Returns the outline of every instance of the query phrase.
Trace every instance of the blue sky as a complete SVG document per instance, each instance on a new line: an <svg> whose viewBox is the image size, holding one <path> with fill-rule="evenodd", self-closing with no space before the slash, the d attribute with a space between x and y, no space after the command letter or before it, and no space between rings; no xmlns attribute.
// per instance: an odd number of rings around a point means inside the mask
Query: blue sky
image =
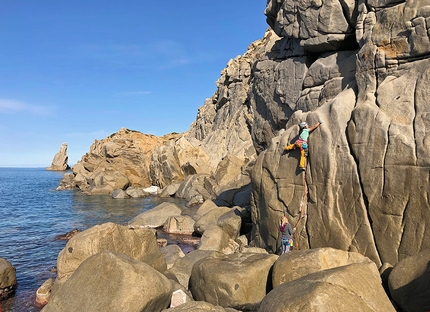
<svg viewBox="0 0 430 312"><path fill-rule="evenodd" d="M64 141L68 144L69 165L73 165L87 152L95 139L102 139L123 127L150 134L161 135L172 132L182 132L188 130L204 100L212 96L216 89L215 83L228 60L244 53L250 43L262 37L267 27L264 14L266 0L219 0L215 1L201 0L152 1L146 0L76 0L72 1L50 0L0 0L0 163L0 167L48 167Z"/></svg>

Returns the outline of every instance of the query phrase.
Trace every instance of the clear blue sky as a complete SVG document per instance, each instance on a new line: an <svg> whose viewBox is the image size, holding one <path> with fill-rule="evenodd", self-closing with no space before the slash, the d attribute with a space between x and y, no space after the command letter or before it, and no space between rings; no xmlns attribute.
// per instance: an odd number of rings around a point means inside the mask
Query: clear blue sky
<svg viewBox="0 0 430 312"><path fill-rule="evenodd" d="M266 0L178 0L174 1L134 0L75 0L71 1L51 0L0 0L0 167L48 167L64 141L68 144L69 165L73 165L87 152L95 139L102 139L124 127L145 133L158 135L186 131L194 120L198 109L216 90L216 81L229 60L244 53L250 43L262 37L267 27L264 14Z"/></svg>

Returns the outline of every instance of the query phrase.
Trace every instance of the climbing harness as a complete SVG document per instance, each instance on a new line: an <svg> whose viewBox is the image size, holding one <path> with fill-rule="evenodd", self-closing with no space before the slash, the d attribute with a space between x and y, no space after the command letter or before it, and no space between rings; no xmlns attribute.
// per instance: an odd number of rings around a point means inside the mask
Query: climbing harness
<svg viewBox="0 0 430 312"><path fill-rule="evenodd" d="M300 217L295 226L294 237L294 239L296 250L298 250L298 245L297 232L297 228L302 219L306 217L307 215L307 202L308 188L306 178L306 171L303 171L303 184L304 190L302 199L300 205Z"/></svg>

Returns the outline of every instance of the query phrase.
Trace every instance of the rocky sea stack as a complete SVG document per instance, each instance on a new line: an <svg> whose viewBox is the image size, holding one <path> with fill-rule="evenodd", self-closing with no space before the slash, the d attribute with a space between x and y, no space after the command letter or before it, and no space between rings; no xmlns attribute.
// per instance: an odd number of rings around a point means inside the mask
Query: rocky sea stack
<svg viewBox="0 0 430 312"><path fill-rule="evenodd" d="M334 0L318 1L268 0L265 12L269 26L262 39L251 44L245 54L229 61L217 83L217 92L199 108L196 119L187 132L158 137L124 129L92 145L89 151L62 180L59 189L78 188L89 194L110 194L119 189L159 187L163 196L174 196L187 199L188 207L214 205L219 209L237 209L232 214L240 217L239 233L231 232L231 223L220 221L225 212L205 218L212 222L198 224L209 211L195 217L194 229L200 231L205 254L174 265L183 268L180 274L172 267L156 282L165 285L164 275L180 282L187 273L186 284L180 288L200 302L202 311L216 311L215 306L244 310L275 311L303 311L303 301L309 302L306 311L330 310L421 311L430 310L429 281L422 278L428 271L430 240L430 88L430 2L377 0L343 1ZM285 152L285 146L294 142L299 134L298 123L305 121L311 126L320 120L324 122L309 136L306 171L298 170L299 151ZM323 258L334 262L329 267L305 268L305 275L280 278L270 275L286 260L286 267L299 264L297 259L308 259L310 266L315 259L327 264ZM277 258L276 254L280 243L279 220L284 213L296 230L293 248L299 250ZM123 263L124 270L135 262L115 254L104 254L91 261ZM370 285L381 284L380 274L394 307L381 287L368 292ZM193 308L189 302L171 311L186 311ZM319 306L310 304L317 298L332 298ZM211 237L224 237L224 242L207 243ZM413 294L411 285L419 285L420 293ZM261 252L245 255L244 250L249 248ZM156 306L160 310L170 306L163 301ZM340 289L356 296L342 296ZM94 264L87 262L85 270L93 268ZM167 294L161 293L157 298L165 299ZM258 273L250 263L262 269ZM250 283L257 288L246 289ZM412 293L418 300L409 299Z"/></svg>

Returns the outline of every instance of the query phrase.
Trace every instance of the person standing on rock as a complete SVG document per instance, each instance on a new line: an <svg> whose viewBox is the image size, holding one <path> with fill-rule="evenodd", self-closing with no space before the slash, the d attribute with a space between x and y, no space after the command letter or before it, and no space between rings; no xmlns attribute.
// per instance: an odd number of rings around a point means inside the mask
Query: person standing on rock
<svg viewBox="0 0 430 312"><path fill-rule="evenodd" d="M282 243L280 248L281 250L281 254L283 254L290 251L292 243L293 243L293 237L295 229L293 230L286 216L284 214L281 218L280 223L280 230L282 237Z"/></svg>
<svg viewBox="0 0 430 312"><path fill-rule="evenodd" d="M307 141L311 132L315 130L318 126L322 124L323 122L321 119L318 123L313 126L309 128L309 125L305 122L301 122L299 125L300 129L299 138L292 144L286 146L285 149L286 151L290 151L294 149L299 148L301 153L299 167L302 171L306 169L306 158L308 154L308 143Z"/></svg>

